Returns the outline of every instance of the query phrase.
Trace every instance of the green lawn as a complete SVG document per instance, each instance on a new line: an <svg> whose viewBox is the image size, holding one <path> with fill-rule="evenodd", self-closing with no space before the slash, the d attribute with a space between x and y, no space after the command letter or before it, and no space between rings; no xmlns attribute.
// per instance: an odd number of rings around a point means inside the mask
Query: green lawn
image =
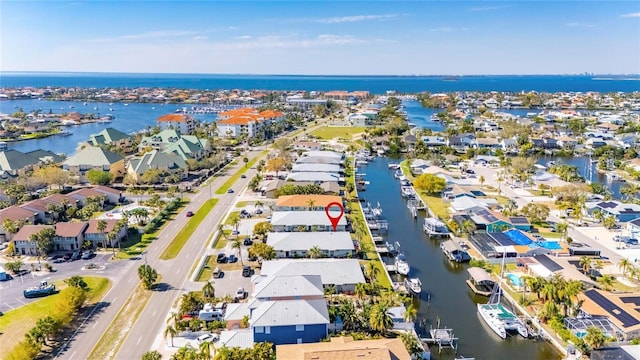
<svg viewBox="0 0 640 360"><path fill-rule="evenodd" d="M160 259L166 260L175 258L179 253L191 236L213 208L215 206L219 199L209 199L203 204L201 208L197 210L193 217L190 218L186 225L178 235L174 238L161 255Z"/></svg>
<svg viewBox="0 0 640 360"><path fill-rule="evenodd" d="M432 196L428 195L420 194L420 196L432 212L440 219L444 221L448 220L451 216L448 210L449 208L448 203L445 203L440 196Z"/></svg>
<svg viewBox="0 0 640 360"><path fill-rule="evenodd" d="M214 256L207 256L205 263L196 280L198 282L204 282L210 279L211 279L213 271L215 268L217 264L217 258Z"/></svg>
<svg viewBox="0 0 640 360"><path fill-rule="evenodd" d="M6 312L0 319L0 333L2 337L3 350L0 354L6 355L10 349L8 345L12 346L24 339L24 335L32 328L34 327L38 319L43 318L53 313L55 310L58 299L57 295L52 295L37 300L21 307ZM88 276L83 276L84 281L87 283L90 289L88 295L87 304L93 304L99 301L110 287L111 283L107 278ZM62 280L54 282L57 289L61 289L67 286Z"/></svg>
<svg viewBox="0 0 640 360"><path fill-rule="evenodd" d="M225 182L220 188L216 190L215 194L223 194L227 192L227 190L231 188L240 177L243 174L250 168L255 165L255 164L263 155L267 153L267 149L249 161L246 165L242 167Z"/></svg>
<svg viewBox="0 0 640 360"><path fill-rule="evenodd" d="M332 139L338 137L351 139L353 135L365 132L366 127L342 127L324 126L310 133L309 135L322 139L327 140Z"/></svg>

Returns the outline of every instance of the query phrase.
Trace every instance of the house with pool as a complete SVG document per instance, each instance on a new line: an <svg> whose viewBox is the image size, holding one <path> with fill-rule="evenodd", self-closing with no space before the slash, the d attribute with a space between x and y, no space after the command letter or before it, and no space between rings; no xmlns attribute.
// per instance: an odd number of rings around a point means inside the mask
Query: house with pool
<svg viewBox="0 0 640 360"><path fill-rule="evenodd" d="M527 232L532 230L532 226L530 223L525 217L519 216L508 217L498 212L484 208L478 207L473 207L465 213L454 214L453 219L460 224L469 219L475 226L475 230L479 232L493 233L503 231L509 229L515 229Z"/></svg>
<svg viewBox="0 0 640 360"><path fill-rule="evenodd" d="M521 230L515 229L511 229L501 232L480 232L470 235L469 239L476 249L482 253L486 257L531 257L548 254L561 255L569 255L569 249L567 245L558 241L537 239L530 234Z"/></svg>

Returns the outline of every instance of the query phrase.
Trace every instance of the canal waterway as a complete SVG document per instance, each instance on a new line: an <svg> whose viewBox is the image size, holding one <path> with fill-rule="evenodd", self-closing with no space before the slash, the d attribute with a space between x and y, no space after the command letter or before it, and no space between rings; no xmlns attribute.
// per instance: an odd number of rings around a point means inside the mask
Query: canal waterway
<svg viewBox="0 0 640 360"><path fill-rule="evenodd" d="M389 158L376 158L374 161L359 170L370 183L360 195L373 205L380 203L385 217L389 223L388 242L399 242L411 268L410 277L419 277L423 285L423 292L420 298L420 307L416 321L418 329L426 337L430 326L436 327L439 318L441 327L452 328L459 339L458 353L469 357L473 356L477 359L494 359L547 360L560 359L560 355L547 342L524 339L516 335L503 340L499 339L482 320L477 313L476 302L486 302L486 298L475 297L464 281L469 278L466 269L468 265L453 264L446 260L439 247L441 240L429 240L422 231L424 212L414 220L406 206L406 201L400 196L400 185L388 168ZM432 347L433 359L453 359L454 353L450 350L438 355L438 349Z"/></svg>

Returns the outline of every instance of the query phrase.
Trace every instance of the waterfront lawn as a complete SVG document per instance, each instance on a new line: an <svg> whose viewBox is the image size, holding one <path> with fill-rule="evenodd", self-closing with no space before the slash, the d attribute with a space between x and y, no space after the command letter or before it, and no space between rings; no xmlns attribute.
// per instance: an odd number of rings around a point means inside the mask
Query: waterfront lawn
<svg viewBox="0 0 640 360"><path fill-rule="evenodd" d="M175 258L179 253L191 236L200 225L219 200L220 199L209 199L196 212L188 221L185 227L176 236L170 243L161 255L160 259L166 260Z"/></svg>
<svg viewBox="0 0 640 360"><path fill-rule="evenodd" d="M328 140L336 138L343 138L350 139L356 134L364 133L366 127L344 127L324 126L310 133L309 135L325 140Z"/></svg>
<svg viewBox="0 0 640 360"><path fill-rule="evenodd" d="M433 196L420 193L421 198L435 215L438 218L443 221L447 221L450 217L449 209L449 205L443 201L440 196Z"/></svg>
<svg viewBox="0 0 640 360"><path fill-rule="evenodd" d="M5 344L3 354L8 354L12 346L23 340L26 333L35 326L37 320L52 314L55 310L58 298L55 294L42 298L21 307L7 311L4 315L0 317L0 332L3 338L2 343ZM86 305L92 305L99 301L110 287L111 283L107 278L88 276L83 276L84 281L88 284L89 290ZM67 285L61 280L54 282L57 289L64 289Z"/></svg>
<svg viewBox="0 0 640 360"><path fill-rule="evenodd" d="M265 150L259 154L248 162L245 166L243 166L224 183L215 193L218 194L225 194L236 182L240 177L243 174L250 168L254 166L259 159L269 151ZM238 160L234 160L235 163Z"/></svg>

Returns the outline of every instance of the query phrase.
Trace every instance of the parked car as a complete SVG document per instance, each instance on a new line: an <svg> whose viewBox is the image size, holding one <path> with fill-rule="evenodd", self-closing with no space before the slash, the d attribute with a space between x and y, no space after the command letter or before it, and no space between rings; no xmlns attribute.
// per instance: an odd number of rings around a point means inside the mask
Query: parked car
<svg viewBox="0 0 640 360"><path fill-rule="evenodd" d="M92 258L94 255L93 251L91 250L87 250L83 252L81 258L85 260L88 259Z"/></svg>
<svg viewBox="0 0 640 360"><path fill-rule="evenodd" d="M253 245L253 241L248 237L246 237L243 241L243 245L248 246L249 246Z"/></svg>
<svg viewBox="0 0 640 360"><path fill-rule="evenodd" d="M475 171L471 169L466 169L465 173L466 172L468 174L475 174Z"/></svg>
<svg viewBox="0 0 640 360"><path fill-rule="evenodd" d="M191 217L195 214L191 211L187 211L186 216L187 217Z"/></svg>
<svg viewBox="0 0 640 360"><path fill-rule="evenodd" d="M204 342L214 342L218 340L219 338L218 334L214 334L208 333L210 334L206 334L199 336L196 340L196 341L198 344L199 345L203 343Z"/></svg>
<svg viewBox="0 0 640 360"><path fill-rule="evenodd" d="M245 179L246 177L246 175L242 174L240 177L240 178Z"/></svg>
<svg viewBox="0 0 640 360"><path fill-rule="evenodd" d="M259 215L263 213L262 209L256 209L255 214L258 214Z"/></svg>
<svg viewBox="0 0 640 360"><path fill-rule="evenodd" d="M249 266L245 265L242 270L242 276L245 277L250 277L253 273L253 269Z"/></svg>
<svg viewBox="0 0 640 360"><path fill-rule="evenodd" d="M626 241L626 243L629 245L638 245L639 243L638 239L632 238L631 238Z"/></svg>
<svg viewBox="0 0 640 360"><path fill-rule="evenodd" d="M219 263L225 263L227 262L227 258L225 254L224 253L220 253L217 255L217 259L216 262Z"/></svg>
<svg viewBox="0 0 640 360"><path fill-rule="evenodd" d="M219 269L221 268L216 267L213 272L212 276L214 279L218 279L223 277L224 276L224 272Z"/></svg>
<svg viewBox="0 0 640 360"><path fill-rule="evenodd" d="M234 193L234 190L233 189L229 189L228 188L227 193Z"/></svg>
<svg viewBox="0 0 640 360"><path fill-rule="evenodd" d="M79 250L75 250L77 251L74 251L71 257L71 260L78 260L80 259L82 255L80 251Z"/></svg>
<svg viewBox="0 0 640 360"><path fill-rule="evenodd" d="M237 290L235 297L236 299L241 300L246 298L247 294L243 287L239 287Z"/></svg>
<svg viewBox="0 0 640 360"><path fill-rule="evenodd" d="M241 233L237 230L233 230L232 233L232 235L236 236L240 234Z"/></svg>
<svg viewBox="0 0 640 360"><path fill-rule="evenodd" d="M66 253L63 255L63 259L66 261L72 260L71 259L73 255L73 253L69 252L70 253Z"/></svg>
<svg viewBox="0 0 640 360"><path fill-rule="evenodd" d="M235 255L231 254L230 254L227 259L227 262L232 263L234 263L238 261L238 259Z"/></svg>

